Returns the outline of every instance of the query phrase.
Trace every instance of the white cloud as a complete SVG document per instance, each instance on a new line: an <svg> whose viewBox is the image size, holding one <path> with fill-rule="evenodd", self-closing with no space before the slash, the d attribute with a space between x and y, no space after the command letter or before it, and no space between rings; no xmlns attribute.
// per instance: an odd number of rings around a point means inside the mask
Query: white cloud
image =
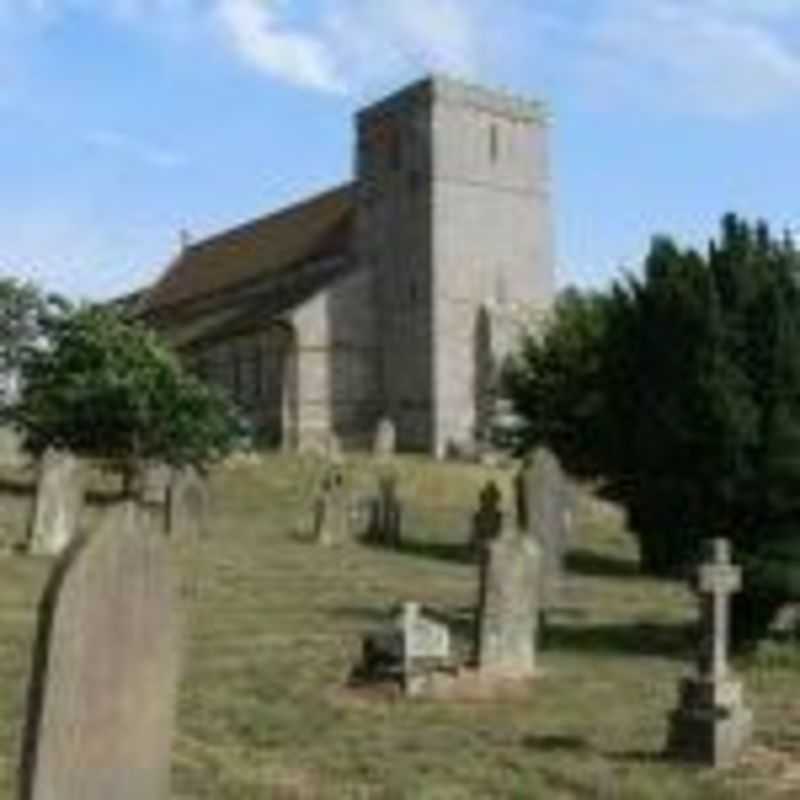
<svg viewBox="0 0 800 800"><path fill-rule="evenodd" d="M215 14L224 33L237 54L247 62L267 73L301 86L327 91L339 91L342 87L333 55L327 43L312 34L289 29L281 23L278 4L256 0L218 0Z"/></svg>
<svg viewBox="0 0 800 800"><path fill-rule="evenodd" d="M401 2L387 2L383 0L329 0L324 20L326 33L352 85L357 87L397 77L398 73L429 71L445 71L467 76L477 74L480 63L478 37L483 6L479 3L460 0L405 0Z"/></svg>
<svg viewBox="0 0 800 800"><path fill-rule="evenodd" d="M587 54L583 61L595 92L617 93L647 106L725 116L742 116L778 110L798 103L800 99L800 48L782 31L787 22L800 20L800 5L792 7L780 0L764 0L762 6L748 0L735 4L730 0L608 0L605 11L586 31Z"/></svg>

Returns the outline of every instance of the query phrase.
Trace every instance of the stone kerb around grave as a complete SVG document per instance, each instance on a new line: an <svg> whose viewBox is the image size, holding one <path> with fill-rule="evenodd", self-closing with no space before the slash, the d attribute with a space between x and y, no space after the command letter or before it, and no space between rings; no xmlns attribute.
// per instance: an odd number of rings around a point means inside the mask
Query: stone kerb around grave
<svg viewBox="0 0 800 800"><path fill-rule="evenodd" d="M131 501L109 509L100 527L75 542L55 566L41 604L21 768L21 800L167 800L169 794L170 753L175 719L182 623L168 546L165 538L147 525L147 516Z"/></svg>

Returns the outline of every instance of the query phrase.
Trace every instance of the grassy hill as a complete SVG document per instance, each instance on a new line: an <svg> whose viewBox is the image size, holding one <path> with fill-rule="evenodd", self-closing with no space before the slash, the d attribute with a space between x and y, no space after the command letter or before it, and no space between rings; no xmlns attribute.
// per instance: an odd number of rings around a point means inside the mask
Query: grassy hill
<svg viewBox="0 0 800 800"><path fill-rule="evenodd" d="M769 644L739 667L756 714L756 744L739 768L718 774L677 765L660 758L679 677L690 667L695 604L683 586L638 576L634 546L613 509L582 499L564 608L554 615L541 654L542 675L526 692L506 698L453 702L405 700L388 693L349 690L345 678L359 654L361 634L382 621L390 605L407 598L429 603L451 616L460 646L466 649L476 594L476 569L463 548L480 485L492 472L485 468L401 459L402 490L407 499L406 546L398 553L357 544L324 550L305 541L318 465L312 460L278 456L233 464L215 474L212 536L195 548L175 548L183 572L190 622L174 758L174 798L321 800L465 800L469 798L621 798L642 799L787 798L800 796L800 658L790 646ZM36 602L50 565L44 561L9 556L0 560L0 800L12 799ZM353 465L353 482L369 488L368 461ZM14 519L14 504L3 497L2 515Z"/></svg>

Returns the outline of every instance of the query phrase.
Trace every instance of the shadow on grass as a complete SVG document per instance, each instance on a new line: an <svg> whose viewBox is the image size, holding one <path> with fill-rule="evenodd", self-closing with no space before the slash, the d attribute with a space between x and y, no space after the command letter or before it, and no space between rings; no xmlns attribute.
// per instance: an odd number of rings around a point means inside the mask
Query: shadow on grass
<svg viewBox="0 0 800 800"><path fill-rule="evenodd" d="M566 626L548 625L546 633L546 645L548 650L564 650L582 653L616 653L633 655L658 656L680 659L690 658L697 637L694 624L678 624L634 623L632 624L596 624L583 626L575 625Z"/></svg>
<svg viewBox="0 0 800 800"><path fill-rule="evenodd" d="M393 545L386 544L369 537L364 537L361 541L366 546L377 549L381 549L422 558L458 564L470 564L477 565L477 558L469 544L454 542L450 543L416 540L405 538L398 543Z"/></svg>
<svg viewBox="0 0 800 800"><path fill-rule="evenodd" d="M527 748L542 752L584 752L592 749L585 738L579 736L554 734L556 735L528 735L523 737L522 745Z"/></svg>
<svg viewBox="0 0 800 800"><path fill-rule="evenodd" d="M617 578L626 577L642 577L638 562L627 560L612 556L604 555L588 550L573 550L567 554L565 564L568 571L576 574L588 576L613 577Z"/></svg>
<svg viewBox="0 0 800 800"><path fill-rule="evenodd" d="M16 497L32 497L35 493L36 487L35 483L25 479L14 480L3 476L0 480L0 496L4 495L8 495Z"/></svg>

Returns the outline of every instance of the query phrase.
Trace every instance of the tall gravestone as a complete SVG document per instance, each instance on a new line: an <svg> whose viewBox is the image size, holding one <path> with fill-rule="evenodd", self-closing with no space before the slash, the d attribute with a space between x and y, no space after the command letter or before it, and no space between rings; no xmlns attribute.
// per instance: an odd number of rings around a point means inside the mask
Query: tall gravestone
<svg viewBox="0 0 800 800"><path fill-rule="evenodd" d="M396 449L396 430L393 422L389 417L385 417L379 420L376 430L373 448L374 455L379 458L389 458L395 455Z"/></svg>
<svg viewBox="0 0 800 800"><path fill-rule="evenodd" d="M321 484L314 502L313 537L316 542L324 546L341 544L350 538L350 510L349 497L343 471L339 466L328 466L322 479Z"/></svg>
<svg viewBox="0 0 800 800"><path fill-rule="evenodd" d="M537 540L541 548L542 563L541 600L542 611L552 607L558 603L564 574L564 559L567 547L567 527L569 520L568 497L568 485L557 459L548 449L540 448L526 458L515 480L515 487L518 525L520 529Z"/></svg>
<svg viewBox="0 0 800 800"><path fill-rule="evenodd" d="M730 671L728 663L729 608L730 596L741 588L741 569L731 563L730 544L725 538L707 541L706 562L700 565L693 587L701 599L701 636L696 675L681 682L679 706L671 715L667 750L677 757L715 767L731 766L748 742L752 729L752 712L743 704L742 683Z"/></svg>
<svg viewBox="0 0 800 800"><path fill-rule="evenodd" d="M210 509L209 489L206 481L197 469L192 466L173 470L167 487L165 511L166 521L165 527L169 536L176 539L193 540L207 536L208 532Z"/></svg>
<svg viewBox="0 0 800 800"><path fill-rule="evenodd" d="M22 800L167 800L169 793L169 770L179 672L181 624L167 543L145 523L148 518L131 500L109 510L101 526L70 549L55 567L41 607L22 768Z"/></svg>
<svg viewBox="0 0 800 800"><path fill-rule="evenodd" d="M541 555L540 548L534 537L523 535L512 526L505 525L499 537L485 544L480 567L477 654L478 667L482 672L495 673L510 677L526 677L534 674L536 663L536 638L539 612Z"/></svg>
<svg viewBox="0 0 800 800"><path fill-rule="evenodd" d="M65 550L76 536L84 500L84 476L81 462L72 453L48 448L40 460L35 503L28 538L28 551L34 555L57 556Z"/></svg>

